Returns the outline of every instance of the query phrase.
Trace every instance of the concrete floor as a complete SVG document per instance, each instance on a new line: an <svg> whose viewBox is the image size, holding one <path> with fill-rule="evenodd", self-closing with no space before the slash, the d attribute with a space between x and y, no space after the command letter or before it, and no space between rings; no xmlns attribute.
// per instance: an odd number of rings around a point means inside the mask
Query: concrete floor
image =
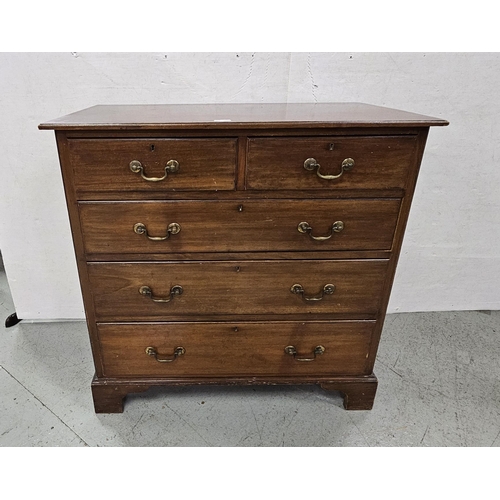
<svg viewBox="0 0 500 500"><path fill-rule="evenodd" d="M21 323L6 330L4 319L14 311L4 271L0 268L0 446L62 446L66 447L89 446L301 446L305 447L372 446L500 446L500 311L400 314L387 317L375 370L380 382L373 411L348 412L343 409L340 395L325 392L315 386L283 387L203 387L155 389L127 397L124 414L96 415L93 410L90 388L93 368L85 322L43 323Z"/></svg>

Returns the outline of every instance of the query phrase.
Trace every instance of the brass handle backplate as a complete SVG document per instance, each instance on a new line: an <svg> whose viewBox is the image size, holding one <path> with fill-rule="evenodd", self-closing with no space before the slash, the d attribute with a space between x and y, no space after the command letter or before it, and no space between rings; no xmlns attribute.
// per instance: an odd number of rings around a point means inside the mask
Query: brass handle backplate
<svg viewBox="0 0 500 500"><path fill-rule="evenodd" d="M163 241L169 238L171 234L173 235L178 234L181 230L181 226L177 223L172 223L167 226L166 236L149 236L146 225L142 223L136 223L133 227L134 232L140 235L144 234L149 240L156 241Z"/></svg>
<svg viewBox="0 0 500 500"><path fill-rule="evenodd" d="M169 297L165 298L161 298L153 296L153 292L149 286L141 286L139 289L139 293L144 296L150 298L153 302L162 303L167 303L173 300L174 297L182 294L183 290L182 286L178 285L171 286Z"/></svg>
<svg viewBox="0 0 500 500"><path fill-rule="evenodd" d="M165 175L162 177L147 177L144 172L144 168L140 161L136 160L132 160L129 165L130 170L135 173L140 173L141 177L145 180L151 182L158 182L163 180L167 178L168 173L174 173L179 171L180 167L179 162L175 160L169 160L165 167Z"/></svg>
<svg viewBox="0 0 500 500"><path fill-rule="evenodd" d="M292 355L296 361L306 362L313 361L315 360L317 355L320 355L324 353L326 349L321 345L319 345L314 348L313 353L313 357L307 357L299 356L295 347L296 346L289 346L285 347L285 353L289 355Z"/></svg>
<svg viewBox="0 0 500 500"><path fill-rule="evenodd" d="M158 353L155 347L148 346L145 350L146 354L150 356L154 356L157 362L164 363L172 362L176 360L178 356L184 355L186 351L184 347L176 347L173 354L173 357L169 358L160 358L158 357Z"/></svg>
<svg viewBox="0 0 500 500"><path fill-rule="evenodd" d="M344 228L344 221L335 221L332 225L329 236L314 236L311 234L313 229L308 222L300 222L297 227L298 232L305 234L309 234L310 238L317 241L324 241L329 239L332 237L333 233L337 233L341 232Z"/></svg>
<svg viewBox="0 0 500 500"><path fill-rule="evenodd" d="M330 180L334 180L339 178L346 172L350 171L354 166L355 161L351 158L347 158L342 161L340 174L334 175L324 175L320 173L320 164L313 158L307 158L304 163L304 170L312 171L317 168L316 172L317 176L323 179Z"/></svg>
<svg viewBox="0 0 500 500"><path fill-rule="evenodd" d="M322 300L325 295L330 295L334 293L335 289L335 285L331 284L326 284L323 288L319 295L315 296L306 296L304 288L299 284L294 284L290 290L293 294L301 295L305 301L318 301Z"/></svg>

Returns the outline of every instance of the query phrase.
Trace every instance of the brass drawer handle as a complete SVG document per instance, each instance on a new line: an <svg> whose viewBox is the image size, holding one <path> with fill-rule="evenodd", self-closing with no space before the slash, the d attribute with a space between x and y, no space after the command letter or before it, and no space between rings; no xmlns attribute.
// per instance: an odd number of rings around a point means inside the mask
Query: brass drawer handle
<svg viewBox="0 0 500 500"><path fill-rule="evenodd" d="M186 351L184 347L176 347L173 354L173 357L169 358L160 358L158 357L158 353L155 347L150 347L150 346L145 349L146 354L150 356L154 356L157 362L163 363L167 363L172 362L176 360L178 356L184 355Z"/></svg>
<svg viewBox="0 0 500 500"><path fill-rule="evenodd" d="M167 178L168 173L173 173L178 172L180 167L178 161L174 160L169 160L165 167L165 175L162 177L149 177L145 176L144 172L144 168L139 160L132 160L129 165L130 170L135 173L140 173L142 178L147 181L152 182L158 182L163 180Z"/></svg>
<svg viewBox="0 0 500 500"><path fill-rule="evenodd" d="M314 348L313 353L313 357L306 357L298 356L297 349L293 346L289 346L285 347L285 353L289 355L292 355L296 361L305 362L313 361L315 360L317 355L320 355L324 353L326 349L321 345L319 345Z"/></svg>
<svg viewBox="0 0 500 500"><path fill-rule="evenodd" d="M305 291L301 284L294 284L290 290L293 294L300 295L306 301L318 301L322 300L325 295L330 295L334 293L335 289L335 285L331 284L326 284L323 288L319 295L315 296L305 296Z"/></svg>
<svg viewBox="0 0 500 500"><path fill-rule="evenodd" d="M163 241L169 238L171 234L173 235L178 234L181 230L181 226L176 223L172 223L168 225L167 229L167 233L165 237L157 236L149 236L146 225L142 223L136 223L133 228L134 232L140 235L145 234L148 239L154 241Z"/></svg>
<svg viewBox="0 0 500 500"><path fill-rule="evenodd" d="M334 180L339 178L346 172L353 169L355 161L351 158L347 158L342 161L341 168L341 172L336 175L324 175L320 173L320 166L314 158L307 158L304 163L304 169L309 170L307 171L312 171L317 168L316 175L322 179L330 180Z"/></svg>
<svg viewBox="0 0 500 500"><path fill-rule="evenodd" d="M162 303L167 303L173 300L175 296L181 295L183 292L183 287L179 285L175 285L171 287L169 297L167 298L162 298L154 297L151 288L148 286L141 286L139 289L139 293L144 296L150 298L153 302Z"/></svg>
<svg viewBox="0 0 500 500"><path fill-rule="evenodd" d="M302 222L298 224L297 228L298 232L305 234L308 233L310 237L314 240L319 241L324 241L329 239L332 237L333 233L337 233L341 232L344 228L344 221L337 221L332 224L330 234L327 236L314 236L311 234L313 229L308 222Z"/></svg>

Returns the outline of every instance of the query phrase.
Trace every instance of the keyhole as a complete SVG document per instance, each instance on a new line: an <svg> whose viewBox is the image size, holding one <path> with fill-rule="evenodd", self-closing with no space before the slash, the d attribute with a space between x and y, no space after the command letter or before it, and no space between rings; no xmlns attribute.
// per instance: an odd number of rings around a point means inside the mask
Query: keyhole
<svg viewBox="0 0 500 500"><path fill-rule="evenodd" d="M238 332L239 331L238 327L234 327L234 332Z"/></svg>
<svg viewBox="0 0 500 500"><path fill-rule="evenodd" d="M329 145L329 149L331 152L334 148L334 143L330 143Z"/></svg>
<svg viewBox="0 0 500 500"><path fill-rule="evenodd" d="M239 205L238 207L238 211L241 212L243 211L243 205Z"/></svg>
<svg viewBox="0 0 500 500"><path fill-rule="evenodd" d="M241 270L240 266L236 266L235 270L237 271L235 272L240 272L240 268Z"/></svg>
<svg viewBox="0 0 500 500"><path fill-rule="evenodd" d="M155 146L153 143L150 147L151 152L152 151L155 151Z"/></svg>

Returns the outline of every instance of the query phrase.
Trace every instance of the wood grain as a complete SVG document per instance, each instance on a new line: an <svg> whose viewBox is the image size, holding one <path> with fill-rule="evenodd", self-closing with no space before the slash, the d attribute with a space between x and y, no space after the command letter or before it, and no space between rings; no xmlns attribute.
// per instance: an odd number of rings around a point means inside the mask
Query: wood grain
<svg viewBox="0 0 500 500"><path fill-rule="evenodd" d="M289 200L215 201L121 202L79 203L80 217L86 253L90 255L107 254L147 254L179 252L246 252L309 251L390 250L399 212L400 199L374 200L358 200ZM136 234L133 229L137 222L145 225L150 236L166 237L168 225L174 222L180 225L181 231L162 241L152 241L144 235ZM325 241L317 241L297 229L300 221L311 224L313 237L331 235L332 224L337 221L344 222L344 229Z"/></svg>
<svg viewBox="0 0 500 500"><path fill-rule="evenodd" d="M56 135L57 147L58 151L67 207L70 221L73 243L81 290L85 309L85 313L93 359L97 377L102 377L102 373L101 352L98 343L96 328L96 322L94 310L92 306L92 292L87 274L88 268L84 250L83 237L80 226L78 206L75 194L73 182L73 173L69 159L68 141L65 132L57 131Z"/></svg>
<svg viewBox="0 0 500 500"><path fill-rule="evenodd" d="M81 129L102 130L137 130L158 129L166 130L185 129L202 129L207 130L228 129L232 130L249 127L272 129L282 127L293 129L305 129L309 127L328 127L345 128L362 126L366 128L381 126L404 127L428 127L432 125L448 125L446 120L389 108L361 103L247 103L239 104L179 104L157 105L113 105L95 106L39 125L39 129L52 129L77 130Z"/></svg>
<svg viewBox="0 0 500 500"><path fill-rule="evenodd" d="M153 320L175 318L191 319L203 314L218 315L268 315L270 321L273 315L283 314L332 315L340 313L375 315L378 311L388 260L365 260L313 261L294 261L173 262L141 263L88 263L88 271L93 294L95 311L98 321ZM326 284L333 284L337 288L332 295L326 295L321 301L307 302L290 291L293 284L302 284L308 296L317 296ZM167 303L156 303L139 293L140 286L149 286L156 297L168 297L170 289L175 285L183 286L183 293Z"/></svg>
<svg viewBox="0 0 500 500"><path fill-rule="evenodd" d="M40 125L40 129L55 129L96 373L92 386L96 412L121 412L125 395L159 385L216 384L319 384L326 390L342 391L346 409L371 409L378 383L372 372L429 126L449 124L445 120L359 103L310 104L117 106L96 106ZM335 181L324 180L303 168L305 158L316 158L323 174L338 174L344 158L354 158L354 168ZM167 160L177 159L181 169L160 182L149 182L129 170L129 162L140 160L148 177L162 177ZM133 224L143 222L153 236L165 234L166 225L176 221L182 230L165 242L153 242L133 232ZM297 231L298 222L309 222L315 235L325 235L335 220L342 220L346 228L323 243ZM167 297L172 285L182 285L183 293L168 303L156 303L138 292L142 285L150 286L155 297ZM167 357L181 344L187 353L171 363L159 363L144 351L150 345ZM309 297L319 294L326 283L337 288L320 301L307 302L289 289L298 282ZM284 352L285 345L294 345L301 357L310 355L317 344L327 349L313 361L300 362Z"/></svg>
<svg viewBox="0 0 500 500"><path fill-rule="evenodd" d="M340 391L344 397L344 408L347 410L371 410L373 407L375 397L378 385L378 380L373 374L372 376L349 381L345 380L334 380L320 383L321 388L327 391Z"/></svg>
<svg viewBox="0 0 500 500"><path fill-rule="evenodd" d="M173 191L202 191L235 190L236 151L237 139L155 139L117 140L97 139L93 140L81 139L68 140L69 157L74 173L74 188L78 194L88 191L99 193L118 191L123 194L128 192ZM163 177L167 161L176 160L179 164L179 171L169 174L165 180L158 182L145 181L139 173L133 173L128 166L132 160L139 160L144 168L144 175L148 177Z"/></svg>
<svg viewBox="0 0 500 500"><path fill-rule="evenodd" d="M95 192L87 190L80 190L77 197L81 201L128 201L203 200L212 199L216 200L241 202L245 200L290 199L328 199L367 198L371 199L378 198L400 198L404 196L404 188L382 189L332 189L328 190L312 189L292 189L275 191L267 190L247 190L242 186L240 190L226 191L217 191L211 196L208 191L166 191L161 189L160 182L156 188L152 186L151 190L146 192L140 191L133 191L123 192L117 191Z"/></svg>
<svg viewBox="0 0 500 500"><path fill-rule="evenodd" d="M130 393L136 393L145 391L149 389L148 385L135 383L127 384L110 384L101 378L94 377L92 381L91 387L94 404L95 413L122 413L123 411L125 397Z"/></svg>
<svg viewBox="0 0 500 500"><path fill-rule="evenodd" d="M301 374L326 375L355 375L364 374L369 345L374 322L345 321L341 322L318 322L206 323L126 324L98 324L98 332L103 355L105 376L110 377L247 376L276 375L296 376ZM145 349L150 346L156 349L160 357L170 358L176 347L185 347L185 354L168 363L161 363L145 353ZM311 357L315 347L321 344L326 351L311 361L297 361L283 350L290 345L294 346L300 356Z"/></svg>
<svg viewBox="0 0 500 500"><path fill-rule="evenodd" d="M416 136L372 137L331 137L317 138L250 138L247 165L247 188L263 190L311 189L336 191L346 189L391 189L404 187L411 159L416 147ZM317 176L317 169L310 171L304 169L304 161L313 157L320 165L322 175L338 175L341 171L341 166L344 159L351 158L355 161L354 167L335 180L325 180Z"/></svg>
<svg viewBox="0 0 500 500"><path fill-rule="evenodd" d="M372 343L370 351L369 362L372 369L375 363L379 344L385 319L397 265L402 246L405 230L409 215L413 197L428 135L428 129L424 129L419 133L418 140L418 146L416 150L409 169L409 173L405 190L405 195L402 200L401 213L395 235L394 240L394 245L390 261L388 268L388 272L382 294L382 305L377 326L374 331Z"/></svg>
<svg viewBox="0 0 500 500"><path fill-rule="evenodd" d="M94 378L92 382L92 389L96 413L122 413L124 400L129 393L143 392L152 387L174 387L192 385L216 385L220 386L229 385L251 386L260 385L278 385L285 386L311 384L317 384L327 391L340 391L344 398L344 407L348 410L370 410L373 404L378 382L374 374L363 376L338 375L334 376L298 374L293 376L288 375L274 376L269 375L261 376L206 376L200 377L186 376L136 377L118 377Z"/></svg>

